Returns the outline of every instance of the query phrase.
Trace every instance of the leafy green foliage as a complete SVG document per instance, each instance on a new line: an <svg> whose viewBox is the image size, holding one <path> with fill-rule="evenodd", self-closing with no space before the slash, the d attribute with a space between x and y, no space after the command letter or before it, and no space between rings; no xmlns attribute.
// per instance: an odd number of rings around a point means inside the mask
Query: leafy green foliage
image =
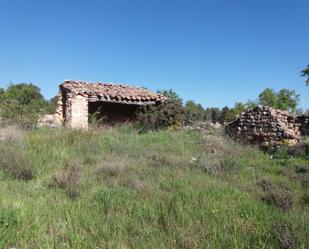
<svg viewBox="0 0 309 249"><path fill-rule="evenodd" d="M204 109L201 104L198 104L191 100L190 100L185 103L186 115L186 120L189 122L200 121L205 119L205 114L206 114Z"/></svg>
<svg viewBox="0 0 309 249"><path fill-rule="evenodd" d="M273 89L267 88L261 94L260 92L259 99L258 103L264 106L276 107L278 101L277 96Z"/></svg>
<svg viewBox="0 0 309 249"><path fill-rule="evenodd" d="M19 125L23 127L30 128L36 125L40 114L46 112L49 106L49 102L45 100L38 87L32 84L22 83L18 84L10 84L6 90L1 89L0 94L1 98L0 105L0 116L11 122Z"/></svg>
<svg viewBox="0 0 309 249"><path fill-rule="evenodd" d="M139 109L137 113L137 119L144 129L153 129L151 130L164 129L174 127L178 127L185 124L185 109L180 102L174 99L169 99L159 105L155 106L144 106Z"/></svg>
<svg viewBox="0 0 309 249"><path fill-rule="evenodd" d="M301 76L303 77L307 77L306 84L309 85L309 65L302 71L301 72Z"/></svg>
<svg viewBox="0 0 309 249"><path fill-rule="evenodd" d="M213 107L209 107L211 108L208 108L204 111L206 112L205 117L207 121L218 122L220 121L221 113L219 108Z"/></svg>
<svg viewBox="0 0 309 249"><path fill-rule="evenodd" d="M59 97L57 94L56 96L55 96L48 101L49 103L49 104L46 109L46 112L52 114L53 112L54 114L56 110Z"/></svg>
<svg viewBox="0 0 309 249"><path fill-rule="evenodd" d="M39 88L31 83L29 84L25 83L21 83L19 84L10 84L8 88L6 89L5 93L6 99L7 99L13 102L14 101L21 105L26 105L34 103L32 102L37 102L44 101L44 99L41 93Z"/></svg>
<svg viewBox="0 0 309 249"><path fill-rule="evenodd" d="M268 88L262 92L259 96L258 104L265 106L267 106L282 110L288 110L294 112L296 111L299 101L299 94L296 93L295 90L282 89L278 92L276 92L272 89Z"/></svg>
<svg viewBox="0 0 309 249"><path fill-rule="evenodd" d="M180 97L175 91L171 89L167 90L163 89L165 90L160 90L156 92L160 94L161 94L169 99L179 102L181 105L183 101L181 97L180 99Z"/></svg>

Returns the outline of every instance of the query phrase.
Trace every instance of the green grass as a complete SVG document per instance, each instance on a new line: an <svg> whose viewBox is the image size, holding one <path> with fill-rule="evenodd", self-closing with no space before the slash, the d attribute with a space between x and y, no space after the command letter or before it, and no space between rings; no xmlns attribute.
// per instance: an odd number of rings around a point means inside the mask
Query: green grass
<svg viewBox="0 0 309 249"><path fill-rule="evenodd" d="M114 129L82 131L63 129L41 129L33 131L19 132L19 136L0 142L0 248L16 247L21 248L309 248L309 221L308 194L308 161L300 158L292 159L277 157L273 159L268 155L254 148L235 144L217 131L209 131L206 135L190 131L170 131L150 132L142 134L130 127L119 127ZM284 210L279 204L287 202L293 204Z"/></svg>

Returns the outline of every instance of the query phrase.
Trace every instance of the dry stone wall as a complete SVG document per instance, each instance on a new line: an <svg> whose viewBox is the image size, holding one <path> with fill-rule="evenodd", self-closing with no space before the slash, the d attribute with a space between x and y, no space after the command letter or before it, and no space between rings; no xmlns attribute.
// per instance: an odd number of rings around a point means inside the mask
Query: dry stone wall
<svg viewBox="0 0 309 249"><path fill-rule="evenodd" d="M301 135L304 136L309 136L309 117L304 115L297 117L298 124L299 123L301 124L300 129Z"/></svg>
<svg viewBox="0 0 309 249"><path fill-rule="evenodd" d="M301 130L302 124L298 118L286 111L283 111L271 108L259 106L253 109L250 109L240 115L237 119L226 126L226 131L228 135L238 141L257 145L263 148L276 148L284 144L292 145L300 141L301 137Z"/></svg>

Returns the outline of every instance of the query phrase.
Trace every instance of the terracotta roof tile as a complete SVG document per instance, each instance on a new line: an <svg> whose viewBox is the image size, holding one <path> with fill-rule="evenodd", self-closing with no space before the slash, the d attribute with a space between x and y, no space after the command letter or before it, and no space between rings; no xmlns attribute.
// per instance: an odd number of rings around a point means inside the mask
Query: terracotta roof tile
<svg viewBox="0 0 309 249"><path fill-rule="evenodd" d="M110 100L130 102L161 102L167 99L162 94L158 94L144 88L138 87L134 87L122 84L103 83L99 82L95 83L80 81L71 80L67 80L60 85L60 89L70 92L77 95L81 95L91 97L95 97L99 96L106 100Z"/></svg>

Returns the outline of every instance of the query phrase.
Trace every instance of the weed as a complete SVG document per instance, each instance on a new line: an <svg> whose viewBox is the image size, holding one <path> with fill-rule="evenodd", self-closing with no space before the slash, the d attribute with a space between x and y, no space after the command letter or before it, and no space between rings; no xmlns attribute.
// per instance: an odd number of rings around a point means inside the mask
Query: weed
<svg viewBox="0 0 309 249"><path fill-rule="evenodd" d="M308 188L309 186L309 170L307 166L297 166L295 167L285 167L282 169L282 173L291 180L299 182L304 188Z"/></svg>
<svg viewBox="0 0 309 249"><path fill-rule="evenodd" d="M303 176L307 174L308 159L288 159L284 166L279 159L270 159L269 155L249 146L238 145L213 131L199 133L185 130L173 131L167 130L140 134L132 127L118 127L98 128L84 132L67 129L41 129L24 131L21 139L6 140L0 143L11 148L9 154L0 153L0 158L6 158L10 163L25 160L22 165L31 166L36 174L33 180L26 182L12 179L1 163L0 178L0 248L9 248L13 246L20 248L102 248L196 248L280 248L279 240L289 242L288 235L281 237L275 234L274 225L280 215L286 224L292 225L293 229L282 229L293 238L297 238L298 248L308 248L307 236L308 201L307 190L294 176ZM269 203L276 206L286 202L275 196L281 191L293 194L293 209L284 213L278 208L266 205L262 197L271 195ZM271 183L265 186L265 190L255 182L261 179L271 179ZM291 178L282 173L285 168L291 169ZM258 192L260 198L254 198L251 191ZM207 173L200 172L206 164ZM69 196L66 201L60 193ZM77 201L70 201L69 197L75 199L78 195ZM10 215L9 210L16 210ZM295 200L302 197L302 201Z"/></svg>
<svg viewBox="0 0 309 249"><path fill-rule="evenodd" d="M0 141L20 141L24 139L24 133L21 129L16 126L7 126L0 129Z"/></svg>
<svg viewBox="0 0 309 249"><path fill-rule="evenodd" d="M290 155L294 157L298 157L307 158L308 160L309 156L309 141L305 141L300 143L299 143L289 148L289 155Z"/></svg>
<svg viewBox="0 0 309 249"><path fill-rule="evenodd" d="M190 161L188 157L188 159L184 156L176 155L172 153L162 153L152 152L147 154L146 159L147 164L152 167L172 167L176 168L181 169L188 167L190 165Z"/></svg>
<svg viewBox="0 0 309 249"><path fill-rule="evenodd" d="M65 190L69 198L73 199L77 198L79 194L78 189L79 184L82 176L82 169L78 162L74 164L72 164L69 166L64 170L55 173L50 179L49 186L52 187L57 187Z"/></svg>
<svg viewBox="0 0 309 249"><path fill-rule="evenodd" d="M302 197L302 200L303 204L308 205L309 203L309 193L304 193Z"/></svg>
<svg viewBox="0 0 309 249"><path fill-rule="evenodd" d="M276 223L274 226L275 236L280 246L280 248L285 249L294 249L298 248L297 245L297 240L292 228L291 225L284 223L280 222L282 223Z"/></svg>
<svg viewBox="0 0 309 249"><path fill-rule="evenodd" d="M97 165L97 171L100 176L109 177L115 177L120 175L125 172L128 168L128 164L127 161L115 156L116 157L108 156L110 157L106 157L100 161Z"/></svg>
<svg viewBox="0 0 309 249"><path fill-rule="evenodd" d="M262 188L264 192L264 197L263 195L262 200L271 205L273 205L282 210L285 211L293 207L293 202L292 193L282 188L277 185L275 185L269 181L264 179L261 184Z"/></svg>
<svg viewBox="0 0 309 249"><path fill-rule="evenodd" d="M16 226L18 221L17 217L18 215L18 211L15 209L7 209L3 211L5 212L1 212L0 215L0 231L2 230L1 228L3 228L11 226Z"/></svg>
<svg viewBox="0 0 309 249"><path fill-rule="evenodd" d="M12 177L15 178L28 181L35 177L35 170L31 165L29 156L27 155L26 146L22 141L6 141L0 143L0 168Z"/></svg>
<svg viewBox="0 0 309 249"><path fill-rule="evenodd" d="M280 147L276 150L274 151L273 155L273 159L277 159L286 160L290 158L291 156L289 152L289 147L287 146L282 146Z"/></svg>
<svg viewBox="0 0 309 249"><path fill-rule="evenodd" d="M198 158L196 162L194 162L198 167L205 171L208 175L218 176L234 172L243 168L243 165L236 158L232 156L220 158L212 156L208 156L206 157Z"/></svg>

